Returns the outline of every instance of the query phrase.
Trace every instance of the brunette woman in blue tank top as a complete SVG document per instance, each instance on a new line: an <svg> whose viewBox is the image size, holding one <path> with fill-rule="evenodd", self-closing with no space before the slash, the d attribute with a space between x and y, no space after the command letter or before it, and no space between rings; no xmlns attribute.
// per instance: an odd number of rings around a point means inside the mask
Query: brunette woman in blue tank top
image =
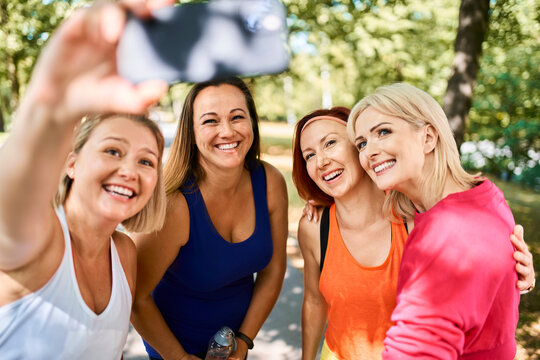
<svg viewBox="0 0 540 360"><path fill-rule="evenodd" d="M168 207L165 225L160 232L135 237L138 253L138 278L132 322L143 338L150 358L198 359L204 357L210 339L221 326L230 326L237 335L237 348L230 358L241 360L245 358L254 338L269 314L278 297L286 270L287 198L285 181L277 169L259 160L260 146L257 114L252 96L243 81L237 78L194 85L185 101L178 128L165 169L165 185L168 196Z"/></svg>

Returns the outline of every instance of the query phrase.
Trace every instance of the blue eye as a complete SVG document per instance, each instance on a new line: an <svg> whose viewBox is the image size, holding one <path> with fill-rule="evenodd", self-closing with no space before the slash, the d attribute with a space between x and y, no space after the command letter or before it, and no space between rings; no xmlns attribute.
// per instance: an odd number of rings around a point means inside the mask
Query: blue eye
<svg viewBox="0 0 540 360"><path fill-rule="evenodd" d="M142 164L146 166L148 166L154 168L154 164L151 160L143 159L139 162Z"/></svg>
<svg viewBox="0 0 540 360"><path fill-rule="evenodd" d="M391 131L387 129L380 129L379 131L379 135L382 136L383 136L387 135L391 133Z"/></svg>
<svg viewBox="0 0 540 360"><path fill-rule="evenodd" d="M357 148L360 151L364 149L367 144L367 142L365 141L361 141L356 144Z"/></svg>
<svg viewBox="0 0 540 360"><path fill-rule="evenodd" d="M117 150L113 148L108 148L110 149L106 149L105 152L106 153L113 156L120 156L120 152Z"/></svg>

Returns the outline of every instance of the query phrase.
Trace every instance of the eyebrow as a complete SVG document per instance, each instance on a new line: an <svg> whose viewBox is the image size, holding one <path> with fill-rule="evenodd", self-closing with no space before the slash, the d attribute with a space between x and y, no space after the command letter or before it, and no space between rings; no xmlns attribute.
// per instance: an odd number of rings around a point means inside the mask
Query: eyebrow
<svg viewBox="0 0 540 360"><path fill-rule="evenodd" d="M101 141L109 140L113 140L125 143L129 143L128 142L125 138L123 138L112 136L108 136L102 139L104 140Z"/></svg>
<svg viewBox="0 0 540 360"><path fill-rule="evenodd" d="M103 139L102 142L108 140L112 140L121 142L125 144L129 144L129 142L124 138L117 137L113 136L108 136ZM153 155L157 158L159 158L159 156L150 148L145 146L143 149L144 151Z"/></svg>
<svg viewBox="0 0 540 360"><path fill-rule="evenodd" d="M334 132L329 132L318 141L320 143L324 142L330 135L339 135L338 133ZM302 153L308 150L312 150L311 147L307 147L305 150L301 150L302 152Z"/></svg>
<svg viewBox="0 0 540 360"><path fill-rule="evenodd" d="M379 127L383 125L391 125L391 123L389 122L382 122L380 123L375 125L370 129L369 130L370 134L372 132ZM355 141L356 141L360 139L364 139L365 137L361 135L357 137L356 136Z"/></svg>
<svg viewBox="0 0 540 360"><path fill-rule="evenodd" d="M209 115L217 116L217 113L215 112L205 112L207 113L203 113L199 118L200 119L202 119L204 116ZM241 108L235 108L231 110L230 113L234 113L233 112L238 110L244 112L242 113L247 114L245 110Z"/></svg>

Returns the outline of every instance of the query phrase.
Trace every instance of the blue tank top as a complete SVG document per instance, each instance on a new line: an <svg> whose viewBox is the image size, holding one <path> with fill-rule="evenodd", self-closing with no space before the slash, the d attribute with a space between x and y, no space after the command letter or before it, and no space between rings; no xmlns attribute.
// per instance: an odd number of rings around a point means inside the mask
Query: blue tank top
<svg viewBox="0 0 540 360"><path fill-rule="evenodd" d="M250 172L256 215L256 222L254 231L250 237L239 243L230 243L221 236L213 225L198 186L195 184L182 192L187 201L190 217L190 231L189 238L152 293L153 298L169 327L186 351L192 355L206 352L209 340L223 325L238 331L248 309L252 296L254 284L254 274L267 266L273 254L273 246L266 194L266 178L263 164L258 164L256 168ZM161 358L158 352L145 342L150 357Z"/></svg>

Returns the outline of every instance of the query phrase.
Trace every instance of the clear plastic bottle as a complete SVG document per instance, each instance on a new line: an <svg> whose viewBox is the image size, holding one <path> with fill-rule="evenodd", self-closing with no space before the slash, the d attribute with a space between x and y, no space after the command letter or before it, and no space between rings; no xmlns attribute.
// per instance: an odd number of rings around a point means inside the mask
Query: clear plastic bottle
<svg viewBox="0 0 540 360"><path fill-rule="evenodd" d="M228 326L222 326L218 331L210 340L207 353L205 360L226 360L232 352L236 347L236 342L234 333Z"/></svg>

